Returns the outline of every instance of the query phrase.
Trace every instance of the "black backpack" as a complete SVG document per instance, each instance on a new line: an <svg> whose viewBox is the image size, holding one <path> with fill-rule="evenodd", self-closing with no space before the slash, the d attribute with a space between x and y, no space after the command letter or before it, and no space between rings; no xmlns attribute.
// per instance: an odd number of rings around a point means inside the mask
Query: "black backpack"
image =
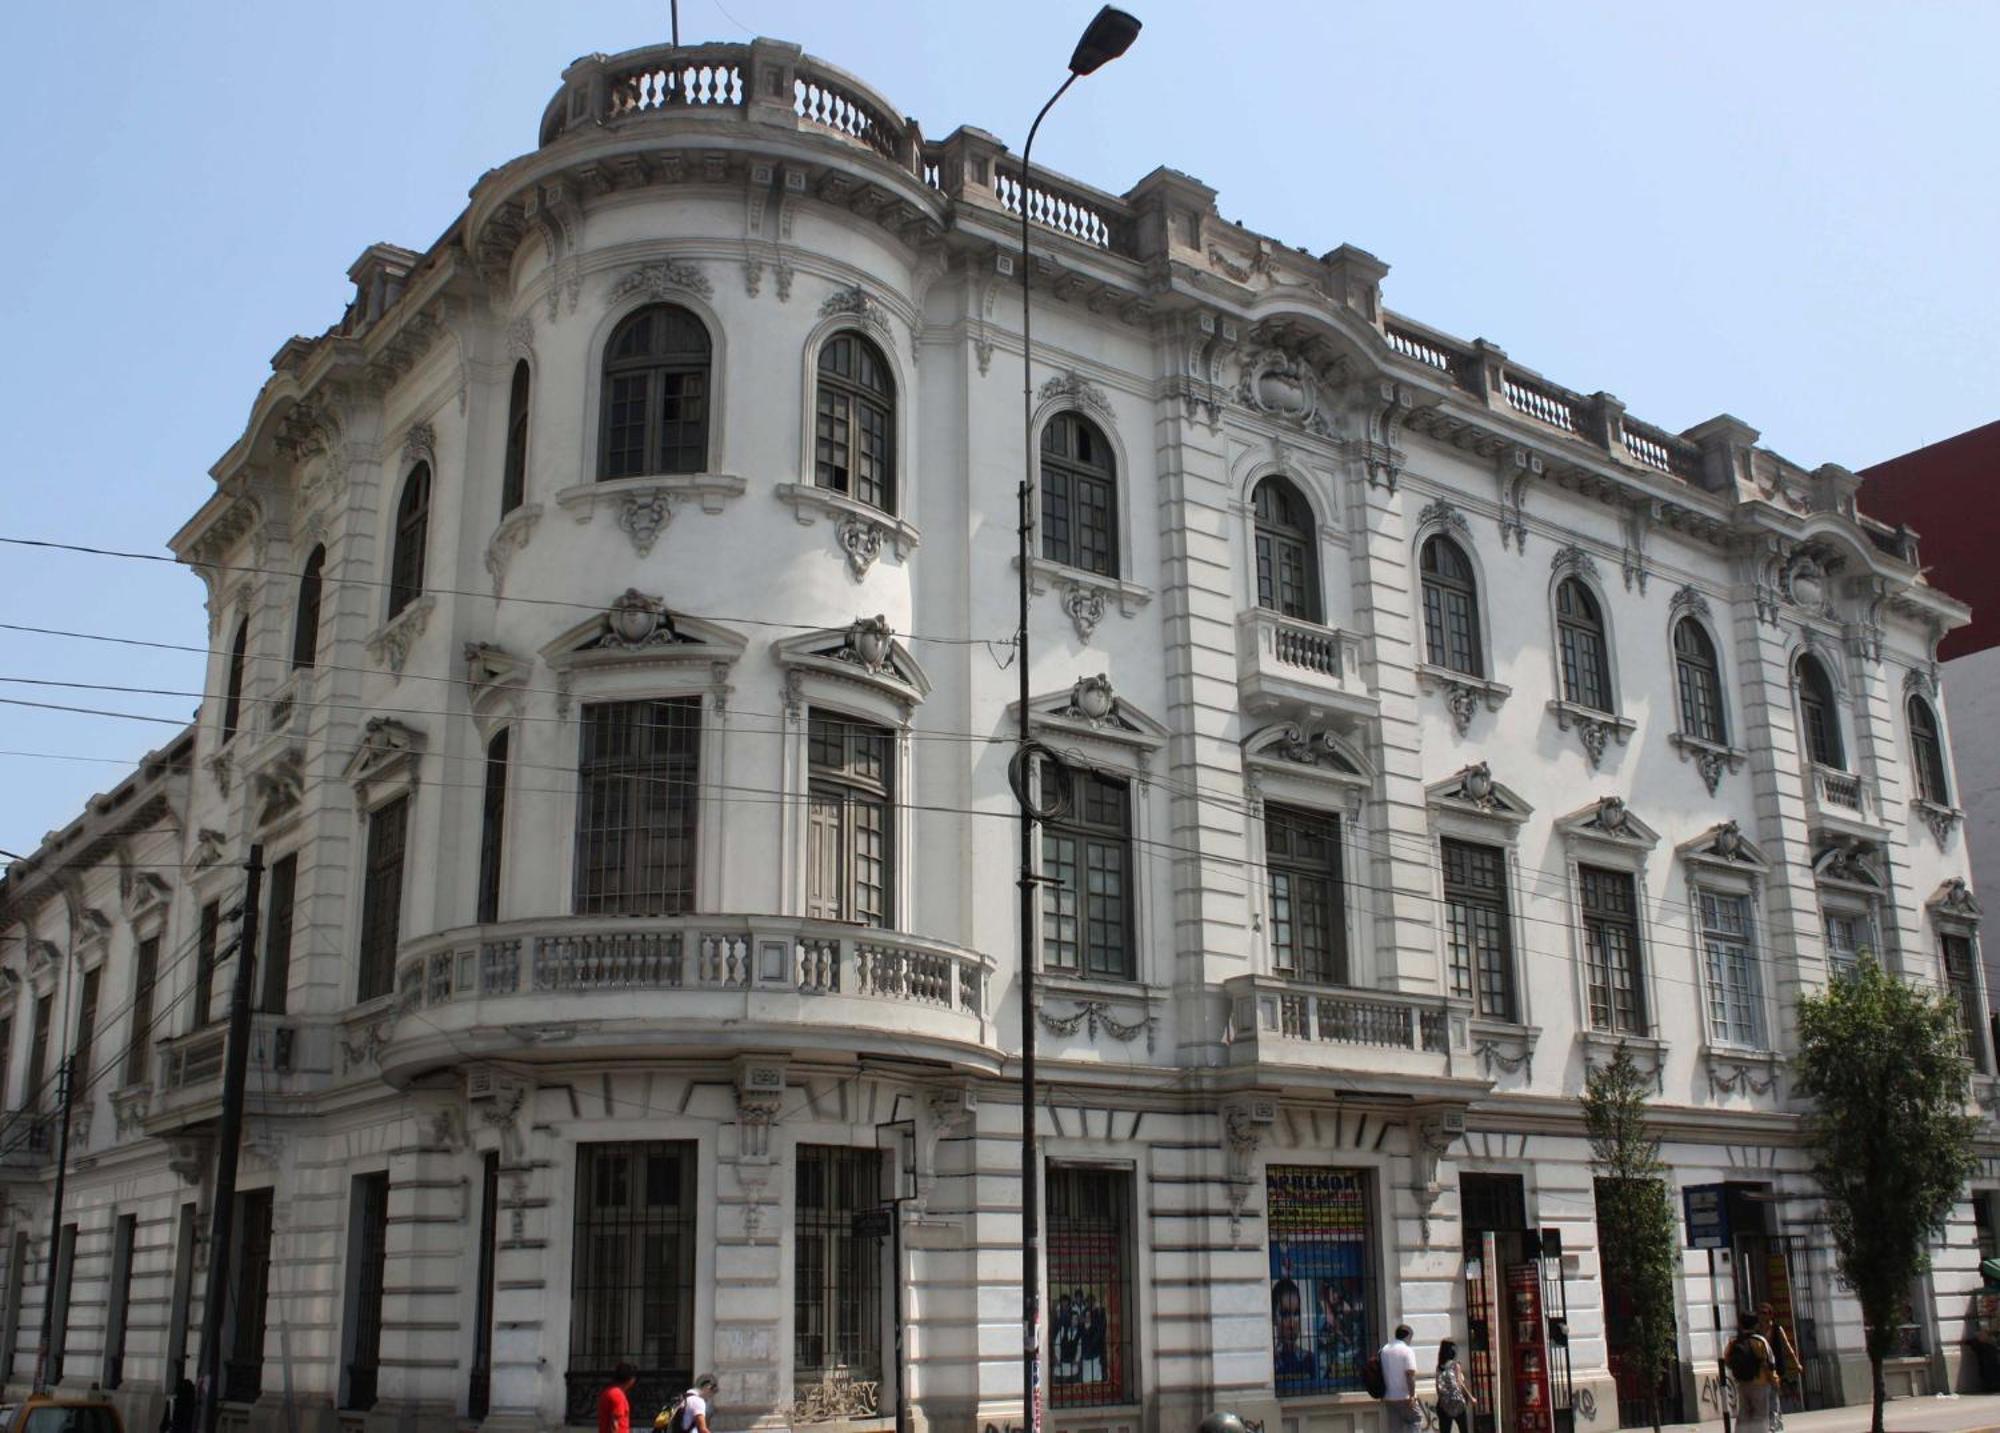
<svg viewBox="0 0 2000 1433"><path fill-rule="evenodd" d="M1386 1379L1379 1353L1369 1355L1362 1368L1362 1381L1367 1394L1378 1400L1385 1399L1387 1392Z"/></svg>
<svg viewBox="0 0 2000 1433"><path fill-rule="evenodd" d="M1728 1347L1725 1353L1725 1360L1729 1373L1738 1384L1749 1384L1757 1381L1762 1375L1766 1360L1757 1347L1757 1340L1754 1335L1740 1334Z"/></svg>

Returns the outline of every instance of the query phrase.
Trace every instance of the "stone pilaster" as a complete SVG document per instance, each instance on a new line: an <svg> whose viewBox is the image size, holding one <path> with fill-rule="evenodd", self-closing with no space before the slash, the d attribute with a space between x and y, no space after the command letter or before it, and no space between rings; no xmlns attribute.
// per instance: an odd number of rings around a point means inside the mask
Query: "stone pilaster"
<svg viewBox="0 0 2000 1433"><path fill-rule="evenodd" d="M721 1131L716 1203L715 1298L711 1357L721 1406L730 1409L732 1420L760 1426L782 1426L791 1395L791 1358L781 1339L789 1279L784 1257L789 1192L778 1132L786 1090L786 1062L781 1058L745 1057L736 1062L736 1122Z"/></svg>
<svg viewBox="0 0 2000 1433"><path fill-rule="evenodd" d="M405 1121L406 1142L390 1160L378 1400L365 1421L367 1433L413 1433L456 1418L463 1401L465 1377L461 1345L462 1292L469 1277L465 1254L473 1225L462 1114L454 1096L450 1103L426 1102Z"/></svg>

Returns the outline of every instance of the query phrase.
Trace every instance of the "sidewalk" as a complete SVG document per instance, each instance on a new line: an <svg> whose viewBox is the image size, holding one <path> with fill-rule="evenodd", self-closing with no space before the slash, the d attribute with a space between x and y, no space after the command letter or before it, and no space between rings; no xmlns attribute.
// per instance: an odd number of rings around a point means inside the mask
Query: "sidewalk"
<svg viewBox="0 0 2000 1433"><path fill-rule="evenodd" d="M1884 1408L1884 1424L1889 1433L2000 1433L2000 1394L1916 1397L1889 1401ZM1783 1433L1865 1433L1871 1426L1871 1407L1864 1402L1855 1406L1786 1414ZM1721 1433L1720 1418L1701 1424L1664 1425L1663 1433Z"/></svg>

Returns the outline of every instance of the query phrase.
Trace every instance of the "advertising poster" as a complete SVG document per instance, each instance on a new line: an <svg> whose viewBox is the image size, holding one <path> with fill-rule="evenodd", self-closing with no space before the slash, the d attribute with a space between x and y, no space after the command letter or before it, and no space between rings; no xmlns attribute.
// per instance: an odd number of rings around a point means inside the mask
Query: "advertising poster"
<svg viewBox="0 0 2000 1433"><path fill-rule="evenodd" d="M1050 1398L1053 1406L1088 1406L1122 1402L1124 1381L1119 1363L1125 1344L1124 1323L1127 1316L1122 1282L1120 1236L1116 1230L1064 1230L1050 1235L1048 1266L1050 1270Z"/></svg>
<svg viewBox="0 0 2000 1433"><path fill-rule="evenodd" d="M1369 1355L1370 1312L1367 1302L1367 1202L1363 1177L1359 1172L1309 1168L1273 1168L1267 1172L1270 1294L1276 1392L1280 1397L1359 1390L1362 1366Z"/></svg>

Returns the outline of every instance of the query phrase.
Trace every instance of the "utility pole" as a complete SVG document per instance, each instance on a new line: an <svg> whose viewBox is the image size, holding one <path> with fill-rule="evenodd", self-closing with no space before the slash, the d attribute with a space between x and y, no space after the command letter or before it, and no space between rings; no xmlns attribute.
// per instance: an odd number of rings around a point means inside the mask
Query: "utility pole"
<svg viewBox="0 0 2000 1433"><path fill-rule="evenodd" d="M59 1074L59 1104L56 1169L52 1205L49 1250L41 1335L37 1353L34 1387L37 1392L47 1391L48 1368L52 1347L52 1316L55 1309L58 1278L62 1275L62 1234L66 1179L67 1151L74 1086L75 1055L73 1050L65 1058Z"/></svg>
<svg viewBox="0 0 2000 1433"><path fill-rule="evenodd" d="M234 1201L243 1123L251 1022L252 977L263 869L263 846L253 842L245 866L247 875L226 1044L208 1265L204 1288L203 1326L198 1377L199 1409L196 1433L215 1433L219 1417L223 1330L230 1246L233 1232Z"/></svg>

